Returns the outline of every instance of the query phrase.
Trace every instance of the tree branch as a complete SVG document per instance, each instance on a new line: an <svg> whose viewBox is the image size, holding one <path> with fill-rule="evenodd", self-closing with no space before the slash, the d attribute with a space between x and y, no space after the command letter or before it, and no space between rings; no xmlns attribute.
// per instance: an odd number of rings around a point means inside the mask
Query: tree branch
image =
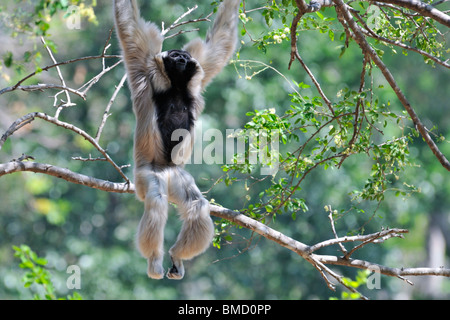
<svg viewBox="0 0 450 320"><path fill-rule="evenodd" d="M307 6L307 11L305 12L314 12L318 11L323 7L327 7L334 6L334 4L332 0L311 0Z"/></svg>
<svg viewBox="0 0 450 320"><path fill-rule="evenodd" d="M341 257L334 256L328 255L312 255L320 261L325 264L353 267L362 269L371 270L379 270L380 273L389 276L401 278L405 276L439 276L450 277L450 269L445 268L441 267L431 268L395 268L383 266L379 264L362 260L356 259L345 259ZM410 285L412 282L403 278L402 280L407 281Z"/></svg>
<svg viewBox="0 0 450 320"><path fill-rule="evenodd" d="M1 90L0 93L1 94L8 92L10 92L15 90L30 91L42 91L48 89L57 89L69 92L77 95L83 99L83 100L87 100L84 92L81 92L77 90L63 85L53 84L35 84L37 85L18 86L8 87Z"/></svg>
<svg viewBox="0 0 450 320"><path fill-rule="evenodd" d="M210 215L220 218L225 219L254 232L294 252L309 262L319 271L329 287L334 290L334 286L326 276L327 273L350 290L356 291L344 284L341 277L324 265L336 265L370 270L379 272L385 275L399 278L411 284L410 280L404 278L404 276L423 276L428 275L450 277L450 270L442 267L434 268L393 268L362 260L336 256L315 254L314 252L326 246L341 244L345 242L361 242L365 244L372 243L379 243L391 237L409 232L403 229L388 229L373 234L334 238L310 246L294 239L274 229L239 212L210 204ZM95 178L74 172L70 170L51 165L34 162L14 160L8 163L0 164L0 177L7 174L26 171L47 174L74 183L109 192L124 193L135 193L135 186L132 182L117 183Z"/></svg>
<svg viewBox="0 0 450 320"><path fill-rule="evenodd" d="M118 93L123 86L127 76L125 73L124 75L118 85L117 85L115 90L111 98L106 107L103 115L102 120L99 126L95 137L95 141L98 143L103 130L104 126L106 123L107 118L111 115L109 112L112 105L116 98Z"/></svg>
<svg viewBox="0 0 450 320"><path fill-rule="evenodd" d="M350 12L343 1L344 0L333 0L338 11L338 15L342 15L348 25L353 33L353 37L360 47L365 55L366 53L380 70L387 81L408 113L417 129L436 157L444 168L450 171L450 163L443 153L439 149L425 127L396 82L393 76L389 70L379 57L375 51L366 40L361 30L357 24L353 19Z"/></svg>
<svg viewBox="0 0 450 320"><path fill-rule="evenodd" d="M34 112L26 115L16 120L5 133L0 139L0 150L8 137L28 123L32 122L35 118L39 118L56 125L72 131L80 135L91 143L106 159L119 173L124 179L127 183L129 180L118 165L114 162L104 149L100 146L96 140L83 130L69 123L63 122L44 113L38 112Z"/></svg>
<svg viewBox="0 0 450 320"><path fill-rule="evenodd" d="M13 86L4 88L5 89L0 90L0 95L4 94L4 93L16 90L23 82L39 73L43 71L48 71L49 69L57 67L62 65L69 64L76 62L87 60L103 58L122 58L122 56L120 55L105 55L101 54L103 55L91 56L87 56L85 57L68 60L50 65L43 68L38 71L33 72L23 78L19 81ZM64 87L60 89L64 90Z"/></svg>
<svg viewBox="0 0 450 320"><path fill-rule="evenodd" d="M389 276L397 277L411 284L413 283L402 276L420 276L429 275L450 277L450 270L442 267L436 268L393 268L362 260L345 258L336 256L312 254L312 252L326 245L336 244L353 241L367 241L368 239L381 238L396 236L401 233L406 233L409 231L402 229L390 229L373 234L339 238L326 241L310 246L289 237L271 228L236 211L214 205L211 205L211 215L225 219L233 222L240 226L244 227L253 231L270 240L275 242L288 249L296 253L314 265L315 261L325 264L360 268L379 271L382 274Z"/></svg>
<svg viewBox="0 0 450 320"><path fill-rule="evenodd" d="M334 111L332 107L332 104L322 89L319 83L316 79L313 74L308 67L301 57L298 51L297 44L296 30L299 21L304 14L309 10L307 5L304 0L296 0L297 7L299 8L299 11L293 20L291 28L291 56L289 64L288 69L290 69L292 62L296 59L298 60L314 84L322 98L326 104L332 115L334 115Z"/></svg>
<svg viewBox="0 0 450 320"><path fill-rule="evenodd" d="M364 28L360 29L362 33L366 36L373 38L382 42L388 43L399 47L403 49L415 52L421 55L430 59L438 64L450 69L450 65L447 61L443 61L431 54L425 51L405 44L397 40L392 40L388 38L381 36L377 34L371 29L367 25L360 15L359 16L358 11L348 6L346 6L358 20L362 24Z"/></svg>
<svg viewBox="0 0 450 320"><path fill-rule="evenodd" d="M450 28L450 16L449 16L437 9L431 5L418 0L377 0L378 3L387 3L396 5L405 8L415 11L424 16L426 16Z"/></svg>
<svg viewBox="0 0 450 320"><path fill-rule="evenodd" d="M88 176L74 172L68 169L55 166L49 164L45 164L34 162L11 161L11 162L0 164L0 177L4 175L16 172L22 172L26 171L31 172L47 174L70 182L109 192L124 193L134 193L134 185L130 182L120 183L116 183Z"/></svg>
<svg viewBox="0 0 450 320"><path fill-rule="evenodd" d="M401 234L408 233L408 230L404 229L398 229L394 228L396 229L391 229L383 230L379 232L373 234L353 236L338 237L334 239L323 241L314 245L309 248L309 252L311 253L327 246L349 242L355 242L360 241L364 243L366 242L379 243L383 242L387 239L393 237L402 237ZM346 256L348 255L346 252Z"/></svg>
<svg viewBox="0 0 450 320"><path fill-rule="evenodd" d="M164 23L162 23L162 28L161 34L164 36L170 31L176 28L186 24L194 23L203 21L210 22L210 18L213 13L213 11L204 18L200 18L186 21L180 22L183 18L190 14L198 8L198 5L196 5L192 8L190 8L178 18L166 29L164 27ZM179 31L178 33L169 36L165 38L167 39L188 31Z"/></svg>
<svg viewBox="0 0 450 320"><path fill-rule="evenodd" d="M63 104L58 108L58 111L65 107L66 106L72 106L71 98L70 97L69 90L63 90L66 96L66 101L61 103ZM45 41L43 36L41 36L41 41L46 49L48 53L54 64L57 64L57 62L53 55L51 50L47 45ZM62 85L62 86L66 87L66 84L64 78L60 69L59 66L56 66L57 73ZM59 94L55 95L55 100L54 105L56 105L57 98L56 100L56 96ZM58 114L56 114L55 117L58 118ZM85 99L85 97L83 94L82 98Z"/></svg>

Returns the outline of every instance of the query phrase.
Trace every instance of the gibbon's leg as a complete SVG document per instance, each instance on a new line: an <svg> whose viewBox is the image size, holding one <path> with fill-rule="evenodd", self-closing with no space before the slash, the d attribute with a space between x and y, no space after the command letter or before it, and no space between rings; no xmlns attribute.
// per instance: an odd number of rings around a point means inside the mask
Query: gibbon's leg
<svg viewBox="0 0 450 320"><path fill-rule="evenodd" d="M182 279L184 275L184 268L182 260L188 260L198 255L206 250L209 246L212 240L214 233L214 227L210 214L209 203L203 196L196 185L192 176L187 172L179 167L174 167L170 169L169 178L169 199L177 205L183 224L176 242L169 251L173 265L167 273L167 277L171 279Z"/></svg>
<svg viewBox="0 0 450 320"><path fill-rule="evenodd" d="M164 239L164 228L167 220L168 204L168 189L167 185L168 173L166 170L154 171L148 167L144 169L135 170L137 196L144 201L144 212L139 224L136 241L139 250L143 257L147 258L148 262L148 268L147 273L150 278L157 279L163 278L164 274L164 269L162 264L164 251L163 245Z"/></svg>

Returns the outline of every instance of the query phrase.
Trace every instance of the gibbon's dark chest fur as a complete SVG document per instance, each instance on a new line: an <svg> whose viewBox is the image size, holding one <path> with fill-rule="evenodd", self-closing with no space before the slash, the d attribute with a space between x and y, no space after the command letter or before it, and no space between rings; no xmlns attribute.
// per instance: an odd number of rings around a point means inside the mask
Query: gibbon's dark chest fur
<svg viewBox="0 0 450 320"><path fill-rule="evenodd" d="M190 132L194 122L192 110L193 108L193 99L187 90L187 88L173 86L167 91L155 93L153 96L156 106L158 127L160 131L164 147L165 158L168 163L172 163L171 155L173 148L183 140L183 137L172 140L172 133L177 129L184 129Z"/></svg>
<svg viewBox="0 0 450 320"><path fill-rule="evenodd" d="M189 82L196 72L196 64L191 58L188 52L180 50L169 50L163 59L164 65L164 71L170 80L171 84L170 88L164 91L156 92L152 95L156 105L157 121L164 147L165 158L168 163L172 163L171 155L173 148L183 140L178 133L176 136L181 138L172 139L173 132L178 129L183 129L190 132L193 126L194 122L193 116L194 100L188 89Z"/></svg>

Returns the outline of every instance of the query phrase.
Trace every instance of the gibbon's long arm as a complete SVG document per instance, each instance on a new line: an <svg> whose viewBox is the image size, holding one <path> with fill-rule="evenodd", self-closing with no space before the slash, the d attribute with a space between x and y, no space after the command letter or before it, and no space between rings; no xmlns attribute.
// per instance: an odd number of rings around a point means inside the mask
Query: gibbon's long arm
<svg viewBox="0 0 450 320"><path fill-rule="evenodd" d="M123 54L128 77L127 81L132 95L133 107L136 117L136 124L134 144L134 153L135 166L139 167L160 158L163 150L163 144L157 123L157 117L155 107L151 99L153 94L152 81L159 79L164 78L156 65L156 57L161 51L164 38L162 37L159 29L154 23L148 22L141 18L139 9L135 0L114 0L114 12L116 31L119 39Z"/></svg>
<svg viewBox="0 0 450 320"><path fill-rule="evenodd" d="M228 62L235 49L237 40L238 8L241 0L224 0L219 7L213 26L208 32L205 42L199 38L188 43L182 50L188 51L200 64L204 71L205 75L202 81L202 87L205 88L209 83L222 69Z"/></svg>
<svg viewBox="0 0 450 320"><path fill-rule="evenodd" d="M146 83L143 83L144 79L148 79L149 65L149 60L153 58L156 54L160 53L162 48L163 38L158 28L154 23L148 22L141 18L139 9L135 0L114 0L114 12L117 32L123 51L125 62L129 76L128 80L135 94L146 87Z"/></svg>

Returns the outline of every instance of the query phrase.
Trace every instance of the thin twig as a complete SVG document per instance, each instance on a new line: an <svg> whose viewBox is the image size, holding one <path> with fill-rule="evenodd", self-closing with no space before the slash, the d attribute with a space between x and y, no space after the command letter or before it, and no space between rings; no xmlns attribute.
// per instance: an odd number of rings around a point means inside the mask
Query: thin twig
<svg viewBox="0 0 450 320"><path fill-rule="evenodd" d="M122 78L118 85L117 85L115 90L109 102L108 103L103 115L102 119L101 124L100 124L95 137L95 141L98 143L105 124L107 119L110 115L109 111L112 105L116 98L118 93L123 86L125 81L127 77L126 73Z"/></svg>
<svg viewBox="0 0 450 320"><path fill-rule="evenodd" d="M195 29L185 30L181 30L176 33L170 35L166 37L165 38L165 39L169 39L180 35L181 34L192 32L195 32L201 30L198 28L193 28Z"/></svg>
<svg viewBox="0 0 450 320"><path fill-rule="evenodd" d="M192 8L190 8L179 17L166 29L164 27L164 22L162 22L162 28L161 34L164 36L170 31L181 26L192 23L203 22L203 21L210 22L210 18L213 13L213 11L204 18L193 19L191 20L180 22L183 18L190 14L198 8L198 5L196 5ZM166 39L167 39L188 31L185 31L181 32L181 31L173 35L166 37Z"/></svg>
<svg viewBox="0 0 450 320"><path fill-rule="evenodd" d="M107 160L119 173L128 184L130 181L120 168L111 158L103 148L98 144L96 140L83 130L69 123L61 121L44 113L38 112L34 112L26 115L16 120L10 127L5 134L1 137L0 142L0 150L7 138L20 128L23 127L23 123L26 122L27 124L34 120L35 118L39 118L48 122L52 123L56 125L72 131L78 134L84 138L92 144Z"/></svg>
<svg viewBox="0 0 450 320"><path fill-rule="evenodd" d="M120 55L98 55L96 56L89 56L73 59L68 60L51 65L47 66L43 68L38 71L33 72L29 74L16 83L14 86L8 87L5 88L0 90L0 95L4 94L4 93L13 91L17 89L22 83L30 78L43 71L48 71L49 69L57 67L62 65L69 64L81 61L94 59L105 58L109 59L112 58L120 58L121 60L122 56Z"/></svg>
<svg viewBox="0 0 450 320"><path fill-rule="evenodd" d="M121 59L112 65L103 69L102 70L102 71L87 82L81 86L78 90L84 89L82 92L85 94L89 91L91 87L99 81L102 76L116 67L124 61Z"/></svg>
<svg viewBox="0 0 450 320"><path fill-rule="evenodd" d="M17 86L5 88L1 90L0 94L13 91L15 90L30 91L30 92L35 91L43 91L47 89L57 89L70 92L71 93L75 94L82 98L83 100L87 100L86 99L85 93L80 91L63 85L53 84L37 84L35 85Z"/></svg>
<svg viewBox="0 0 450 320"><path fill-rule="evenodd" d="M379 232L366 235L348 236L341 237L320 242L314 245L309 248L309 252L311 253L325 247L342 243L353 242L363 242L370 241L374 242L374 240L379 239L383 239L383 241L389 238L394 237L399 237L401 234L408 233L408 230L402 229L393 228L389 229L383 230Z"/></svg>
<svg viewBox="0 0 450 320"><path fill-rule="evenodd" d="M58 118L59 116L60 111L66 106L70 106L72 105L70 95L68 90L63 90L66 96L66 102L63 102L63 104L59 105L55 114L55 118ZM46 49L50 57L54 64L58 64L52 53L50 48L47 45L43 37L41 35L41 41ZM61 72L59 66L56 66L57 73L61 82L61 84L66 88L66 84ZM54 106L56 106L56 98L58 94L57 95L56 93L55 98Z"/></svg>
<svg viewBox="0 0 450 320"><path fill-rule="evenodd" d="M90 154L89 157L90 158L77 157L73 157L70 159L75 160L76 160L84 162L88 162L90 161L94 162L95 161L107 161L107 159L102 157L92 158Z"/></svg>
<svg viewBox="0 0 450 320"><path fill-rule="evenodd" d="M336 239L340 239L339 238L335 229L334 220L332 214L333 216L333 211L331 207L332 206L327 206L329 207L329 211L328 218L329 218L332 230L333 233ZM346 249L342 243L343 242L338 242L338 244L341 249L345 256L347 254L347 250Z"/></svg>

